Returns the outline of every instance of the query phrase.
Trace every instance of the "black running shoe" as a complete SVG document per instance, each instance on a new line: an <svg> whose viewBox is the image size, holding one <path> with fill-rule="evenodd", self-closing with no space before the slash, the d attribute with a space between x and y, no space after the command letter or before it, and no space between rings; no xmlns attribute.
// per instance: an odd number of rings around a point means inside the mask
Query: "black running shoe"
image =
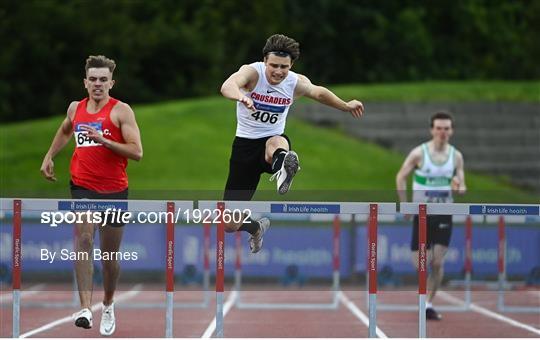
<svg viewBox="0 0 540 340"><path fill-rule="evenodd" d="M442 319L442 315L437 312L436 311L435 309L430 307L431 308L426 308L426 319L429 320L434 320L438 321Z"/></svg>

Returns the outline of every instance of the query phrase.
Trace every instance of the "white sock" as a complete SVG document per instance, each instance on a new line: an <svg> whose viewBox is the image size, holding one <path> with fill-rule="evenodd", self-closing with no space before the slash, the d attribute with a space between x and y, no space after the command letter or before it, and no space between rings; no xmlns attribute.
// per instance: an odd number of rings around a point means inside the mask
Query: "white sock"
<svg viewBox="0 0 540 340"><path fill-rule="evenodd" d="M426 302L426 309L429 308L433 308L433 306L431 302Z"/></svg>

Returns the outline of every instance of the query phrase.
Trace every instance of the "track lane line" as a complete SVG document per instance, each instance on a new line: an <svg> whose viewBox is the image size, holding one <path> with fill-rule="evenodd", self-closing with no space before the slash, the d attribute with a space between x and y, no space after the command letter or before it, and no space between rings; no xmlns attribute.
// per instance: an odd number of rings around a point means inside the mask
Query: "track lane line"
<svg viewBox="0 0 540 340"><path fill-rule="evenodd" d="M531 293L530 294L535 296L539 298L540 298L540 291L527 291L527 293Z"/></svg>
<svg viewBox="0 0 540 340"><path fill-rule="evenodd" d="M238 294L237 291L232 291L228 297L226 302L224 303L223 312L223 319L225 319L225 317L234 304L236 300ZM216 326L216 318L215 316L201 337L202 338L211 338L211 337L215 330Z"/></svg>
<svg viewBox="0 0 540 340"><path fill-rule="evenodd" d="M354 315L367 327L369 327L369 319L356 305L356 304L349 299L344 292L340 291L339 290L338 295L340 300L351 312ZM379 338L388 338L386 334L378 327L376 327L376 333Z"/></svg>
<svg viewBox="0 0 540 340"><path fill-rule="evenodd" d="M540 335L540 329L531 326L492 311L486 308L477 305L471 302L470 306L471 310L478 313L506 323L515 327L523 329L529 331L538 335ZM464 304L465 302L458 298L454 297L447 293L443 291L438 291L437 296L451 303L458 304Z"/></svg>
<svg viewBox="0 0 540 340"><path fill-rule="evenodd" d="M73 321L72 315L68 316L51 322L20 335L20 338L25 338L42 332L53 328L57 326L68 322ZM120 294L116 297L115 302L125 300L131 298L135 296L141 292L142 284L136 284L130 291ZM91 308L92 312L94 312L101 307L101 302L94 304Z"/></svg>
<svg viewBox="0 0 540 340"><path fill-rule="evenodd" d="M43 289L48 285L46 284L36 284L26 289L21 291L21 298L31 296L43 291ZM0 302L3 304L7 303L12 301L13 297L13 293L11 292L7 292L9 293L4 293L0 294Z"/></svg>

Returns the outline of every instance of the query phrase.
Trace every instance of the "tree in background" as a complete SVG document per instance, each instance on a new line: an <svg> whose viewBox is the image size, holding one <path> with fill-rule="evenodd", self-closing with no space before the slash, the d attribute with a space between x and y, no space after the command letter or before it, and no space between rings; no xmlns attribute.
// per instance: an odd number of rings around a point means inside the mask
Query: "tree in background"
<svg viewBox="0 0 540 340"><path fill-rule="evenodd" d="M34 0L20 1L0 0L0 40L4 43L0 52L0 121L14 121L65 113L64 103L66 98L84 97L79 85L84 75L73 77L80 69L80 61L92 54L104 54L122 62L116 74L119 84L116 95L132 103L149 102L202 95L217 94L220 81L238 65L262 57L259 42L274 33L284 33L302 42L302 51L312 57L294 65L297 71L318 75L314 82L334 83L385 82L442 79L538 79L540 75L540 49L537 38L540 34L540 22L532 19L540 17L540 1L472 0L410 1L396 0L359 2L343 0L282 0L242 1L192 0L174 1L104 0L88 1Z"/></svg>

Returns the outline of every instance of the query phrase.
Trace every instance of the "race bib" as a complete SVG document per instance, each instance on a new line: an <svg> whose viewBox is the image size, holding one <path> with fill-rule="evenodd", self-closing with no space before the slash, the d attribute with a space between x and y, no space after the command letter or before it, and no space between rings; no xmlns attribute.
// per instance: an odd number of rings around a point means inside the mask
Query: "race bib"
<svg viewBox="0 0 540 340"><path fill-rule="evenodd" d="M256 111L250 114L252 120L268 124L276 124L279 120L281 115L285 110L287 106L278 106L265 104L254 102L254 104Z"/></svg>
<svg viewBox="0 0 540 340"><path fill-rule="evenodd" d="M450 201L450 191L446 190L428 190L424 193L427 198L427 202L432 203L446 203Z"/></svg>
<svg viewBox="0 0 540 340"><path fill-rule="evenodd" d="M96 129L99 133L103 135L102 126L102 122L90 122L86 123L78 123L75 127L74 135L76 144L76 147L91 147L103 145L94 141L87 137L87 132L81 129L81 125L85 125L90 126Z"/></svg>

